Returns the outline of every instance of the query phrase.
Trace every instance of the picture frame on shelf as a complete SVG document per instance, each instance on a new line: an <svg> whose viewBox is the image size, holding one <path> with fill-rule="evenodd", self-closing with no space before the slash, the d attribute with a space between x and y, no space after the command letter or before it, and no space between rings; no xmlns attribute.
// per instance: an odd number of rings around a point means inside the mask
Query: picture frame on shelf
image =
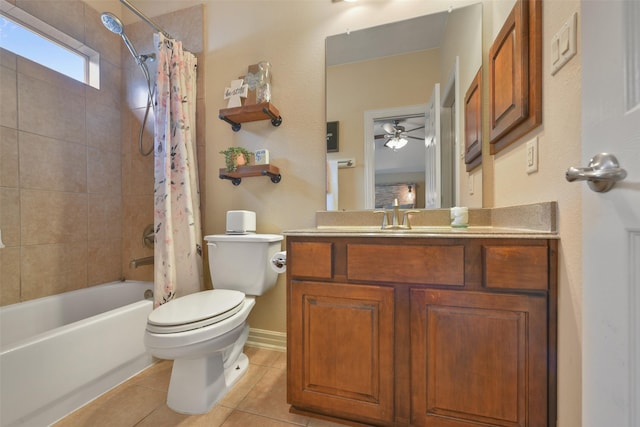
<svg viewBox="0 0 640 427"><path fill-rule="evenodd" d="M326 138L327 146L327 152L339 152L339 121L334 121L332 122L327 122L327 134Z"/></svg>

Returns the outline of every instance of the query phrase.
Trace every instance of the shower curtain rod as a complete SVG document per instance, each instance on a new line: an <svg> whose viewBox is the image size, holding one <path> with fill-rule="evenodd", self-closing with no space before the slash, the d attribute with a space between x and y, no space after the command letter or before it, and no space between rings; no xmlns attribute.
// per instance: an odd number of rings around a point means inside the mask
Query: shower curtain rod
<svg viewBox="0 0 640 427"><path fill-rule="evenodd" d="M144 21L156 31L162 33L165 37L170 38L174 38L170 34L165 31L154 22L148 17L133 5L126 0L119 0L124 5L141 19Z"/></svg>

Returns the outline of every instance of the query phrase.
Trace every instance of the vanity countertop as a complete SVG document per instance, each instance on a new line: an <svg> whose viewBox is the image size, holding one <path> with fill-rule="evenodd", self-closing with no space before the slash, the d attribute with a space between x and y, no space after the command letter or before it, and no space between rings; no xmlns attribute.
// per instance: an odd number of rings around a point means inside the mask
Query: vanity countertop
<svg viewBox="0 0 640 427"><path fill-rule="evenodd" d="M364 237L392 237L417 238L424 237L457 238L537 238L545 239L558 238L556 223L557 209L557 202L546 202L529 205L486 209L469 208L469 228L454 228L449 225L450 219L450 209L420 210L411 216L412 229L381 229L381 216L372 210L356 211L319 211L316 215L316 228L289 230L282 233L286 236Z"/></svg>

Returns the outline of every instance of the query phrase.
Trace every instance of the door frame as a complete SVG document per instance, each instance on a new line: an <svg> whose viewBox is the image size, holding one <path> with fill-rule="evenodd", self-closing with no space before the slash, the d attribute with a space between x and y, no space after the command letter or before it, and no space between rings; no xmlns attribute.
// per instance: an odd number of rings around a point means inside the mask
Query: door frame
<svg viewBox="0 0 640 427"><path fill-rule="evenodd" d="M369 110L364 112L364 181L365 203L365 209L375 209L375 145L374 124L376 120L382 120L396 117L409 116L424 115L426 111L427 105L425 104L414 105L374 110Z"/></svg>

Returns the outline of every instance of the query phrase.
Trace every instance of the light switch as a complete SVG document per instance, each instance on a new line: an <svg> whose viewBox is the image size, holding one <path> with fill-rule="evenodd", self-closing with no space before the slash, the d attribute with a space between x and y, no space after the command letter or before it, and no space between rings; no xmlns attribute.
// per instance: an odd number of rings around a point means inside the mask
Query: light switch
<svg viewBox="0 0 640 427"><path fill-rule="evenodd" d="M570 36L570 31L569 27L565 24L561 30L560 35L559 41L560 49L560 53L564 55L568 52L570 48L570 44L569 40Z"/></svg>
<svg viewBox="0 0 640 427"><path fill-rule="evenodd" d="M576 55L577 51L577 12L574 12L568 20L564 23L560 29L552 38L551 54L552 56L551 60L552 66L551 74L555 75L570 59Z"/></svg>
<svg viewBox="0 0 640 427"><path fill-rule="evenodd" d="M531 174L538 171L538 140L537 136L526 143L526 170L527 174Z"/></svg>
<svg viewBox="0 0 640 427"><path fill-rule="evenodd" d="M552 40L552 64L556 64L559 60L560 59L559 44L559 39L555 36Z"/></svg>

